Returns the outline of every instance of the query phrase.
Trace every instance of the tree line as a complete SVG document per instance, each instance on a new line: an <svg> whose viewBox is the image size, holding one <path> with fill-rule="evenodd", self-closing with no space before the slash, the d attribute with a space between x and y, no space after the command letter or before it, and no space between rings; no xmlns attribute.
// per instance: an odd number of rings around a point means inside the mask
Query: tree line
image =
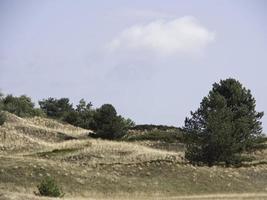
<svg viewBox="0 0 267 200"><path fill-rule="evenodd" d="M186 117L184 125L181 129L183 133L183 141L186 147L185 156L190 163L197 164L206 164L210 166L217 164L223 163L227 165L237 165L251 158L244 156L248 153L266 148L266 137L262 132L262 126L261 119L264 113L256 111L256 100L252 95L250 90L245 88L239 81L232 78L228 78L212 85L212 88L206 97L202 99L200 106L196 111L192 112L190 117ZM70 102L68 98L59 98L61 99L50 98L39 101L40 108L36 108L30 98L24 95L17 97L10 95L5 96L0 95L0 109L13 113L21 117L41 116L45 116L60 120L82 128L91 129L97 132L95 136L107 139L118 139L123 137L126 133L128 129L137 130L144 130L158 128L162 130L168 129L168 126L142 125L136 126L132 120L124 118L116 113L116 109L110 104L105 104L94 110L91 102L86 102L83 98L75 108ZM5 118L0 116L0 123Z"/></svg>
<svg viewBox="0 0 267 200"><path fill-rule="evenodd" d="M73 107L73 105L68 98L51 98L44 99L39 101L39 108L37 108L31 98L25 95L22 95L18 97L9 94L5 96L2 93L0 96L0 110L9 112L14 114L20 117L31 117L38 116L47 117L71 124L82 128L89 129L93 130L95 133L94 137L98 137L106 139L118 139L122 137L126 134L127 130L135 125L135 124L131 119L127 118L127 119L118 114L114 106L110 104L105 104L98 108L93 108L92 102L87 102L82 98L77 105ZM3 112L0 116L0 124L3 124L5 119Z"/></svg>

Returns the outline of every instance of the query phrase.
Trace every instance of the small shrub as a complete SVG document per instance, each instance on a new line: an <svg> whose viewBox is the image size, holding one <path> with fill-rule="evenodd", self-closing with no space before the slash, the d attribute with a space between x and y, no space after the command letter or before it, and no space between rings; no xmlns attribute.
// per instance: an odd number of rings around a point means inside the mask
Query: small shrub
<svg viewBox="0 0 267 200"><path fill-rule="evenodd" d="M46 178L42 180L41 184L37 186L39 193L39 195L43 196L56 197L62 197L64 195L54 179L50 177L46 177Z"/></svg>
<svg viewBox="0 0 267 200"><path fill-rule="evenodd" d="M6 120L6 117L4 113L0 111L0 126L3 125Z"/></svg>

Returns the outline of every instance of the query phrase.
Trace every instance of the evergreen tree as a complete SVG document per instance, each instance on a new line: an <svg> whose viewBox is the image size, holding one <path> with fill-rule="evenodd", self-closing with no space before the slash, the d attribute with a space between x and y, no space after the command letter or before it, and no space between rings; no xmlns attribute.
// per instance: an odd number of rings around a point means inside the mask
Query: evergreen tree
<svg viewBox="0 0 267 200"><path fill-rule="evenodd" d="M77 124L77 126L87 129L94 129L95 126L94 117L95 110L92 109L92 105L93 106L91 102L87 103L84 99L81 99L78 104L75 111L78 113Z"/></svg>
<svg viewBox="0 0 267 200"><path fill-rule="evenodd" d="M96 137L98 137L106 139L117 139L122 137L125 133L125 125L121 116L118 116L116 111L114 107L110 104L105 104L100 107L100 108L96 110L94 117L96 128L95 126L96 132Z"/></svg>
<svg viewBox="0 0 267 200"><path fill-rule="evenodd" d="M242 153L259 149L264 147L263 141L262 128L260 120L263 116L263 112L257 112L255 109L256 104L255 100L252 96L250 91L243 87L239 81L230 78L225 80L221 80L220 83L214 83L212 88L207 97L204 97L197 111L191 113L191 118L186 118L184 127L185 133L185 139L187 148L185 156L190 161L194 163L204 163L210 165L212 165L223 161L226 165L242 163Z"/></svg>
<svg viewBox="0 0 267 200"><path fill-rule="evenodd" d="M39 102L40 107L47 116L50 117L63 120L68 114L74 110L73 107L68 98L62 98L58 99L52 98L51 97L47 99L42 99L44 100L40 101Z"/></svg>
<svg viewBox="0 0 267 200"><path fill-rule="evenodd" d="M68 112L64 118L63 121L67 122L73 125L87 129L94 129L95 125L94 120L94 115L95 111L92 108L92 104L91 102L87 103L86 102L84 99L81 99L76 107L76 109L71 111L72 112Z"/></svg>

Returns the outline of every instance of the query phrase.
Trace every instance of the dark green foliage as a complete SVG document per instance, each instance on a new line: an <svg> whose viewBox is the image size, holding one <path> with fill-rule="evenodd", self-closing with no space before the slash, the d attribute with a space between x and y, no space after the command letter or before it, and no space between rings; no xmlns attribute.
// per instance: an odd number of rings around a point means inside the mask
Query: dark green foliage
<svg viewBox="0 0 267 200"><path fill-rule="evenodd" d="M71 103L70 103L68 98L62 98L58 99L52 98L47 98L49 99L44 99L41 101L39 101L39 103L40 107L47 116L52 118L59 119L64 119L68 113L73 111L73 108Z"/></svg>
<svg viewBox="0 0 267 200"><path fill-rule="evenodd" d="M3 125L6 120L6 117L4 112L2 111L0 111L0 126Z"/></svg>
<svg viewBox="0 0 267 200"><path fill-rule="evenodd" d="M126 134L127 124L125 124L124 119L120 116L118 116L116 111L114 107L110 104L105 104L100 107L100 108L96 110L96 112L94 116L96 135L94 136L99 137L105 139L118 139L122 137L122 136Z"/></svg>
<svg viewBox="0 0 267 200"><path fill-rule="evenodd" d="M128 129L133 127L135 125L133 121L129 119L126 119L118 115L117 114L115 109L112 105L108 104L104 105L100 108L96 110L92 108L92 102L87 103L84 99L81 99L79 103L76 107L76 109L74 109L68 98L62 98L58 99L54 98L50 98L39 101L40 108L35 108L33 103L30 97L23 95L19 97L15 97L11 95L7 95L5 98L0 92L0 111L3 110L15 114L20 117L46 116L55 119L66 122L75 126L87 129L95 130L97 132L96 137L100 137L108 139L116 139L122 137ZM0 123L4 124L5 119L4 115L0 113Z"/></svg>
<svg viewBox="0 0 267 200"><path fill-rule="evenodd" d="M3 100L2 102L3 96L1 92L0 94L0 126L3 125L6 120L6 118L5 113L1 110L3 110Z"/></svg>
<svg viewBox="0 0 267 200"><path fill-rule="evenodd" d="M96 131L95 137L98 137L108 139L116 139L122 137L127 129L134 126L134 122L129 119L125 119L120 116L118 116L115 109L112 105L108 104L103 105L102 107L96 110L92 109L92 102L87 103L84 99L81 99L79 103L76 107L76 109L73 108L72 104L69 103L69 99L65 98L57 99L52 98L48 98L39 102L40 107L46 114L49 117L55 118L79 127Z"/></svg>
<svg viewBox="0 0 267 200"><path fill-rule="evenodd" d="M130 128L134 127L135 123L130 119L126 119L119 115L117 113L114 107L110 104L105 104L101 106L102 107L96 110L92 109L92 102L86 103L85 99L81 99L79 103L76 108L65 114L62 120L73 125L87 129L95 130L96 134L92 136L107 139L118 139L125 135L126 131Z"/></svg>
<svg viewBox="0 0 267 200"><path fill-rule="evenodd" d="M31 98L25 95L23 95L19 97L15 97L12 95L7 95L6 97L2 97L1 100L1 106L3 110L7 111L16 115L20 117L24 117L41 116L45 114L41 111L41 110L34 107L34 103L32 102Z"/></svg>
<svg viewBox="0 0 267 200"><path fill-rule="evenodd" d="M3 109L3 105L4 107L3 102L4 96L0 91L0 109L2 112Z"/></svg>
<svg viewBox="0 0 267 200"><path fill-rule="evenodd" d="M133 129L131 128L135 127L135 122L128 118L127 119L123 118L122 119L124 126L124 128L128 130L129 129Z"/></svg>
<svg viewBox="0 0 267 200"><path fill-rule="evenodd" d="M68 113L63 120L73 125L81 127L87 129L94 129L95 125L94 119L94 115L95 111L92 108L92 104L91 102L87 103L86 102L84 99L81 99L79 103L76 107L76 109Z"/></svg>
<svg viewBox="0 0 267 200"><path fill-rule="evenodd" d="M51 117L55 119L61 120L70 124L87 129L93 129L95 126L94 119L94 115L95 111L92 109L92 105L90 101L90 103L86 103L85 99L81 99L79 103L76 107L76 109L74 109L72 104L70 103L68 98L54 99L56 98L49 98L38 102L41 108L46 114L49 117Z"/></svg>
<svg viewBox="0 0 267 200"><path fill-rule="evenodd" d="M207 97L204 97L197 111L191 113L191 118L186 118L184 128L185 132L186 146L187 144L186 158L193 163L203 163L211 165L221 162L227 163L225 165L234 164L239 164L243 161L242 153L259 149L264 147L263 142L262 128L260 120L264 113L255 111L255 100L252 96L250 91L243 87L240 82L239 82L234 79L226 79L214 84L212 89Z"/></svg>
<svg viewBox="0 0 267 200"><path fill-rule="evenodd" d="M65 122L66 122L75 126L78 126L79 113L74 110L73 111L67 112L62 120Z"/></svg>
<svg viewBox="0 0 267 200"><path fill-rule="evenodd" d="M45 177L47 178L43 179L41 183L37 186L39 193L41 196L58 197L62 197L63 195L62 191L61 190L58 186L54 179L50 177Z"/></svg>

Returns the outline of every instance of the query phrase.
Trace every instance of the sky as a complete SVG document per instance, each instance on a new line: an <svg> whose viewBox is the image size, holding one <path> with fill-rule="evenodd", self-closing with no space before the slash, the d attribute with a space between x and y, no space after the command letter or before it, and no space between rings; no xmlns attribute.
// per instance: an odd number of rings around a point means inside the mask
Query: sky
<svg viewBox="0 0 267 200"><path fill-rule="evenodd" d="M105 103L113 104L119 114L132 119L138 124L148 123L183 126L185 117L198 108L203 97L207 95L213 83L230 77L238 79L245 87L251 90L257 104L257 111L265 111L266 115L262 119L264 131L267 132L267 11L267 1L261 0L161 0L137 0L133 1L117 0L110 1L98 0L48 0L40 1L0 0L0 88L3 93L18 95L27 94L36 102L41 99L51 97L68 97L75 105L82 98L98 107Z"/></svg>

